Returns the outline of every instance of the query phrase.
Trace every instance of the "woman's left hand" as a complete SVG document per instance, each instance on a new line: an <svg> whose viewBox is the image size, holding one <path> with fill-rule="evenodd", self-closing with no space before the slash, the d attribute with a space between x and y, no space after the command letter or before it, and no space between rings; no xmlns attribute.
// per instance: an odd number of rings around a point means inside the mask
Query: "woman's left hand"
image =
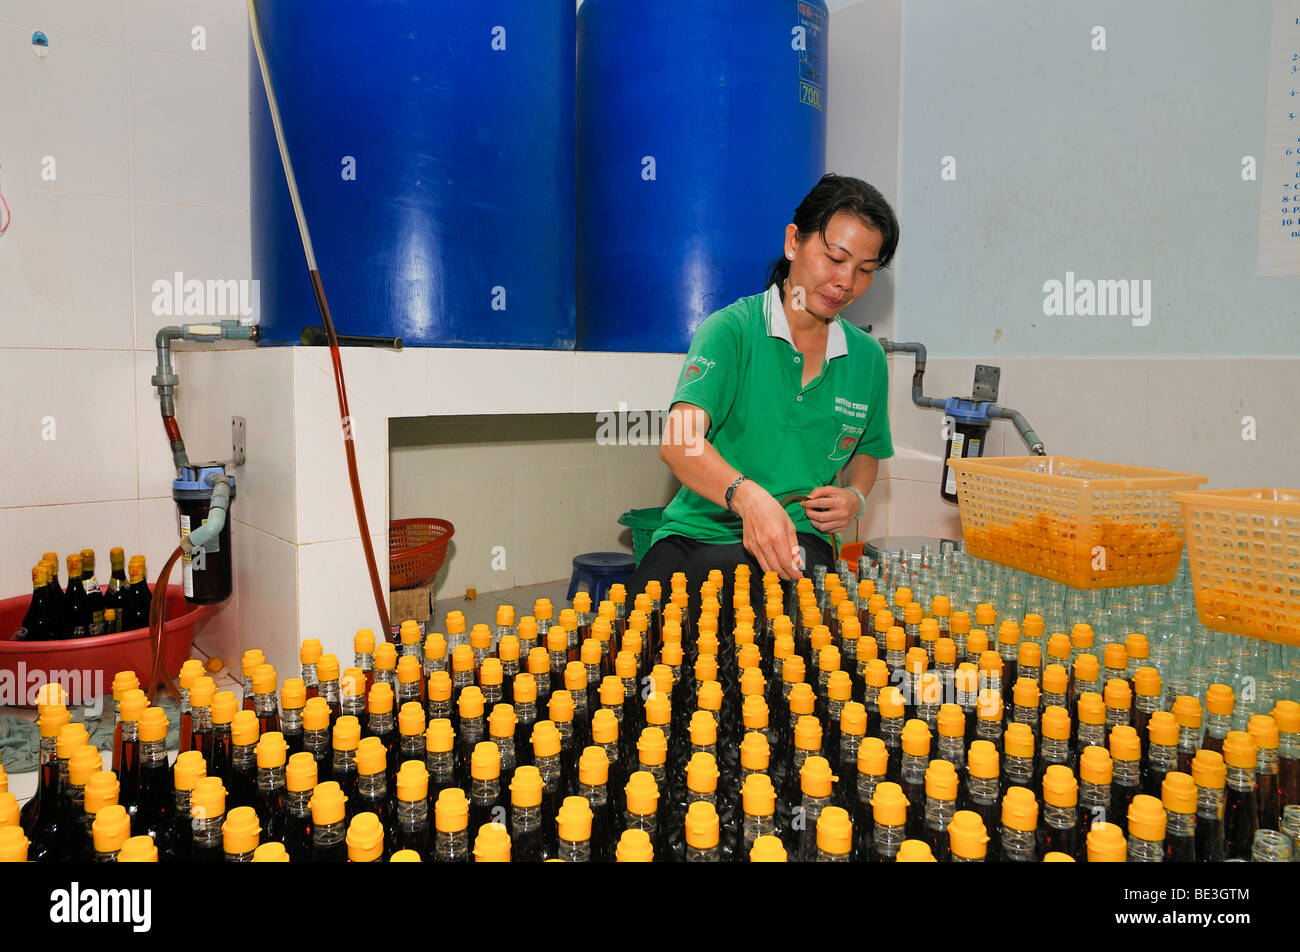
<svg viewBox="0 0 1300 952"><path fill-rule="evenodd" d="M860 503L857 495L849 489L824 485L813 490L802 504L813 527L820 532L827 533L840 532L859 516Z"/></svg>

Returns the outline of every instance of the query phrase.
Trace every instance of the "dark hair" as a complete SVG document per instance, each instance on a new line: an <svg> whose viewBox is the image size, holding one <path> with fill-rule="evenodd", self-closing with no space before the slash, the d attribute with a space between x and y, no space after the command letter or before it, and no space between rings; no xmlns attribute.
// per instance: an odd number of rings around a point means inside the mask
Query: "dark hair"
<svg viewBox="0 0 1300 952"><path fill-rule="evenodd" d="M877 269L887 268L895 253L899 238L899 226L894 212L879 190L858 178L827 173L807 195L796 209L793 219L802 240L817 231L825 241L825 229L834 215L842 211L853 215L881 232L882 241ZM767 284L777 283L779 289L788 277L791 263L783 254L771 264L768 270Z"/></svg>

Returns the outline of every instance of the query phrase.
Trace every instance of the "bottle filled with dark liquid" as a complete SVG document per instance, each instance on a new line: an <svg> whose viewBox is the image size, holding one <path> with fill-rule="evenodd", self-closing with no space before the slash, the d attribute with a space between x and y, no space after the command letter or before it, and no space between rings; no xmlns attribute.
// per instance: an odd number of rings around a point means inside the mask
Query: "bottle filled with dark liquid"
<svg viewBox="0 0 1300 952"><path fill-rule="evenodd" d="M468 828L469 800L460 787L450 787L439 792L435 806L435 843L434 856L435 862L471 862L471 852Z"/></svg>
<svg viewBox="0 0 1300 952"><path fill-rule="evenodd" d="M309 862L313 855L313 820L311 801L318 779L318 763L310 752L300 751L289 756L285 769L285 805L284 818L285 828L284 843L291 862Z"/></svg>
<svg viewBox="0 0 1300 952"><path fill-rule="evenodd" d="M1166 813L1165 862L1192 862L1196 860L1196 831L1197 789L1192 777L1187 773L1172 771L1165 775L1162 784L1162 802Z"/></svg>
<svg viewBox="0 0 1300 952"><path fill-rule="evenodd" d="M312 818L312 862L347 862L346 827L346 798L338 782L330 780L316 784L310 800L310 807Z"/></svg>
<svg viewBox="0 0 1300 952"><path fill-rule="evenodd" d="M288 752L288 745L281 732L271 731L260 735L255 749L256 773L254 805L262 831L261 842L284 842L286 835L286 767Z"/></svg>
<svg viewBox="0 0 1300 952"><path fill-rule="evenodd" d="M946 760L931 760L926 770L925 783L924 837L937 861L943 862L949 860L950 852L948 828L956 812L959 783L958 776L952 764Z"/></svg>
<svg viewBox="0 0 1300 952"><path fill-rule="evenodd" d="M1202 743L1203 748L1222 753L1226 737L1230 729L1235 706L1234 694L1230 686L1216 683L1207 688L1205 698L1205 731Z"/></svg>
<svg viewBox="0 0 1300 952"><path fill-rule="evenodd" d="M1224 839L1227 859L1249 860L1255 833L1259 826L1256 773L1258 755L1256 744L1249 733L1241 731L1229 731L1223 741L1223 756L1226 767L1226 783L1224 803Z"/></svg>
<svg viewBox="0 0 1300 952"><path fill-rule="evenodd" d="M1278 758L1280 734L1274 718L1268 715L1253 715L1248 722L1248 732L1257 746L1256 791L1259 828L1277 830L1280 824L1281 808L1279 785Z"/></svg>
<svg viewBox="0 0 1300 952"><path fill-rule="evenodd" d="M429 816L428 779L428 769L419 761L412 760L403 762L397 774L396 783L396 821L392 828L394 853L404 850L414 851L422 861L432 861L431 821Z"/></svg>
<svg viewBox="0 0 1300 952"><path fill-rule="evenodd" d="M1287 806L1300 805L1300 703L1289 700L1277 701L1272 713L1279 732L1278 767L1279 798L1284 811Z"/></svg>
<svg viewBox="0 0 1300 952"><path fill-rule="evenodd" d="M1042 819L1039 829L1039 850L1044 855L1053 852L1064 853L1077 861L1081 856L1083 839L1078 807L1078 782L1072 771L1063 764L1052 764L1047 767L1042 778L1042 794L1043 798Z"/></svg>
<svg viewBox="0 0 1300 952"><path fill-rule="evenodd" d="M211 734L210 750L206 755L209 776L217 777L225 783L231 775L232 757L232 725L234 717L239 709L239 703L232 691L218 691L212 699L211 710L212 729Z"/></svg>
<svg viewBox="0 0 1300 952"><path fill-rule="evenodd" d="M245 805L230 808L221 829L223 854L225 862L246 863L251 862L260 842L261 829L256 812L252 806Z"/></svg>
<svg viewBox="0 0 1300 952"><path fill-rule="evenodd" d="M256 746L259 740L258 719L252 710L244 709L236 712L231 722L231 759L229 775L227 779L229 809L241 806L253 806L256 800L257 788L257 763Z"/></svg>
<svg viewBox="0 0 1300 952"><path fill-rule="evenodd" d="M206 776L206 764L202 754L195 749L179 753L172 768L174 803L170 825L156 841L161 855L171 857L178 862L187 862L192 859L193 835L191 805L193 788Z"/></svg>
<svg viewBox="0 0 1300 952"><path fill-rule="evenodd" d="M168 763L166 739L169 725L166 714L160 707L148 707L141 714L138 721L138 769L134 809L131 813L132 830L136 835L150 835L156 844L164 842L174 823L175 799L171 768ZM168 854L163 856L165 861L175 858Z"/></svg>
<svg viewBox="0 0 1300 952"><path fill-rule="evenodd" d="M948 826L949 853L951 862L985 862L989 838L979 814L969 810L958 810Z"/></svg>
<svg viewBox="0 0 1300 952"><path fill-rule="evenodd" d="M1225 837L1224 814L1226 779L1226 765L1221 753L1209 750L1200 750L1191 763L1191 774L1197 789L1197 808L1195 832L1196 858L1198 862L1222 862L1227 859Z"/></svg>
<svg viewBox="0 0 1300 952"><path fill-rule="evenodd" d="M220 777L206 776L196 781L190 795L190 808L192 839L190 854L190 861L205 863L223 862L224 856L222 828L226 818L226 791Z"/></svg>
<svg viewBox="0 0 1300 952"><path fill-rule="evenodd" d="M382 821L374 813L363 811L356 814L349 825L345 838L348 862L365 863L382 862L385 851L385 830Z"/></svg>
<svg viewBox="0 0 1300 952"><path fill-rule="evenodd" d="M1181 772L1187 773L1191 771L1193 760L1200 748L1203 717L1202 709L1198 698L1182 694L1173 701L1172 710L1179 727L1179 735L1177 757L1177 769Z"/></svg>
<svg viewBox="0 0 1300 952"><path fill-rule="evenodd" d="M1157 798L1138 793L1129 804L1126 820L1128 831L1127 862L1164 862L1167 815L1162 802Z"/></svg>

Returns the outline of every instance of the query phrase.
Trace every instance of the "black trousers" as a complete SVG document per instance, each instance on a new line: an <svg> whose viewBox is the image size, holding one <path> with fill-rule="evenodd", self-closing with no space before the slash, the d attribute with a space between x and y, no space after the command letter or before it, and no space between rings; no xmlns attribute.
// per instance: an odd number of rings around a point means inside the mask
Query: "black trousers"
<svg viewBox="0 0 1300 952"><path fill-rule="evenodd" d="M635 596L643 591L648 580L659 580L666 605L671 590L670 579L675 572L686 574L690 617L693 627L699 616L699 591L712 569L720 569L725 583L717 595L725 617L730 618L735 567L744 562L750 566L753 577L751 584L751 601L758 619L762 619L761 569L757 561L741 544L710 544L675 534L659 540L648 550L626 585L629 609ZM830 544L818 535L800 532L797 536L798 544L804 548L807 563L802 572L810 577L813 565L824 564L833 572L833 562ZM725 624L719 628L729 631L731 625Z"/></svg>

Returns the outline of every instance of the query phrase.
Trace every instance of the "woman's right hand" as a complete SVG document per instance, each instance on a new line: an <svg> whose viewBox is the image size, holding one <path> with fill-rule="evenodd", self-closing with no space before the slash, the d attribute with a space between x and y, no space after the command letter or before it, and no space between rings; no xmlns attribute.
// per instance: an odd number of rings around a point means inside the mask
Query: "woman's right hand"
<svg viewBox="0 0 1300 952"><path fill-rule="evenodd" d="M776 499L753 480L746 480L737 487L732 506L743 520L743 546L755 557L763 571L776 571L782 579L798 579L802 575L796 564L798 542L794 523Z"/></svg>

